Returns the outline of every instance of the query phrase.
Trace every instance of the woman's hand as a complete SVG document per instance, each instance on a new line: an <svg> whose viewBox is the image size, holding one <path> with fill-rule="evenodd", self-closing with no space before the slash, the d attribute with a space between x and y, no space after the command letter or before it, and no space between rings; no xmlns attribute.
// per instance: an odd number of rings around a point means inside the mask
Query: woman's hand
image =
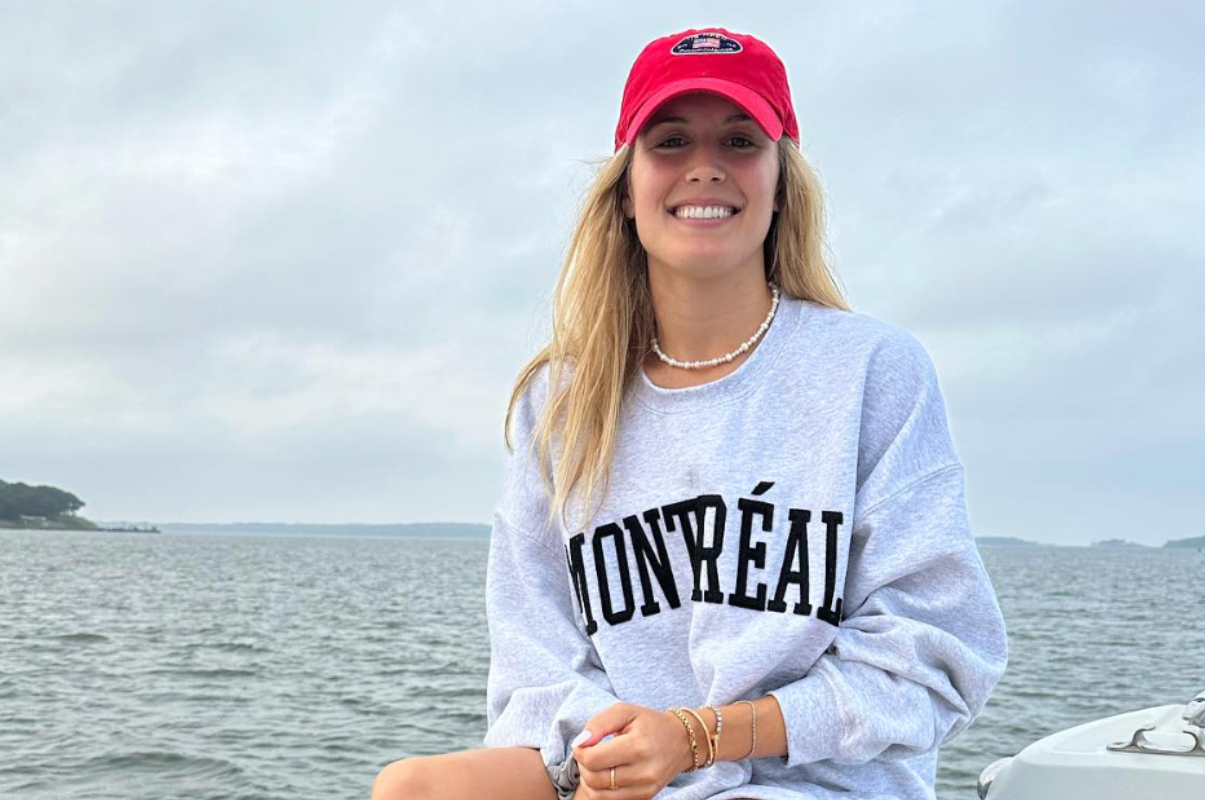
<svg viewBox="0 0 1205 800"><path fill-rule="evenodd" d="M693 766L693 757L689 749L686 731L679 718L669 711L659 711L624 702L612 705L589 720L584 728L592 734L572 750L579 767L580 781L574 800L648 800L653 797L680 773ZM697 732L701 761L707 757L707 745L701 732ZM615 767L616 790L611 789L611 767ZM608 735L613 735L609 741L597 743Z"/></svg>

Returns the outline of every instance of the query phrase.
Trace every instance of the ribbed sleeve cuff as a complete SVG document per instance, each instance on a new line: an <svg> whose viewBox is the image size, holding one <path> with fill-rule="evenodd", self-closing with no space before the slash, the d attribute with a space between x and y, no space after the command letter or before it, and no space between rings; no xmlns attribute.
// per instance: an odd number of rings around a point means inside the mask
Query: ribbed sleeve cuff
<svg viewBox="0 0 1205 800"><path fill-rule="evenodd" d="M840 740L846 733L846 723L836 702L836 695L827 679L819 672L814 670L803 678L767 693L777 699L783 716L788 749L787 755L781 757L787 767L794 767L833 757L838 753Z"/></svg>

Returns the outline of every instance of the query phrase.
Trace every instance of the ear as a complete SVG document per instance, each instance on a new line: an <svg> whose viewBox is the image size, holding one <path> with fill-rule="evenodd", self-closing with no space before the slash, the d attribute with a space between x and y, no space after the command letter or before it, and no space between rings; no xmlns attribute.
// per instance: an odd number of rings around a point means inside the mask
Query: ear
<svg viewBox="0 0 1205 800"><path fill-rule="evenodd" d="M629 219L634 219L635 215L633 202L625 189L621 195L621 203L624 215Z"/></svg>
<svg viewBox="0 0 1205 800"><path fill-rule="evenodd" d="M631 166L629 165L624 170L619 182L619 190L622 210L625 217L630 220L634 220L635 216L634 203L630 195L631 183L630 179L631 171Z"/></svg>

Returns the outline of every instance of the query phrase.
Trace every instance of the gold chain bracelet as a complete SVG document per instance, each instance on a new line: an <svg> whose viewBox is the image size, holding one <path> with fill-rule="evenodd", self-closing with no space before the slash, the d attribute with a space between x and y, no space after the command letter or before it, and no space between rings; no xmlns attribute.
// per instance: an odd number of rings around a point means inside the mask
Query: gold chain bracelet
<svg viewBox="0 0 1205 800"><path fill-rule="evenodd" d="M704 769L714 765L716 754L713 748L711 733L706 723L698 713L689 707L683 707L682 710L692 715L699 721L700 725L703 729L708 746L708 759L703 765Z"/></svg>
<svg viewBox="0 0 1205 800"><path fill-rule="evenodd" d="M684 725L688 734L694 766L685 772L692 772L700 769L700 765L697 741L691 723L680 709L672 706L668 710L678 716Z"/></svg>

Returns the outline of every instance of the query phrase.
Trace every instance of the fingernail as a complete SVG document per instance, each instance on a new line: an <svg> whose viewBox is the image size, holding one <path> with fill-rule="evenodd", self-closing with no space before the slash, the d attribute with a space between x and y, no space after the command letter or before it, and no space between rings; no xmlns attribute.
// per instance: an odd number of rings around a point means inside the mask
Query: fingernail
<svg viewBox="0 0 1205 800"><path fill-rule="evenodd" d="M576 747L591 737L591 732L588 730L583 730L571 743L571 747Z"/></svg>

